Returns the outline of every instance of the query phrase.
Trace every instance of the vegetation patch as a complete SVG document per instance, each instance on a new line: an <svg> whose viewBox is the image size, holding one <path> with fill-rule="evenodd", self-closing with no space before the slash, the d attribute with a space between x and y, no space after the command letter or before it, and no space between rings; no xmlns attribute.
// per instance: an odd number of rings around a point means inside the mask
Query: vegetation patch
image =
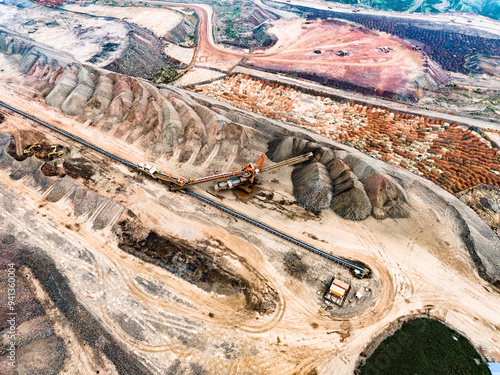
<svg viewBox="0 0 500 375"><path fill-rule="evenodd" d="M402 328L383 341L370 357L366 360L366 364L360 368L360 375L372 375L376 374L391 375L411 374L428 375L488 375L489 371L486 364L482 362L480 356L467 339L440 322L430 319L417 319L403 324Z"/></svg>

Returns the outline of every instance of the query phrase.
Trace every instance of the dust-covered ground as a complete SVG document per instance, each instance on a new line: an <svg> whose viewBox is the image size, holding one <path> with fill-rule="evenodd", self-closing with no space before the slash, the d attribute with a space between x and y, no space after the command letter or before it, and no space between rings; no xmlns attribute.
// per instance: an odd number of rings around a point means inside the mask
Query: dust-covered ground
<svg viewBox="0 0 500 375"><path fill-rule="evenodd" d="M181 22L182 18L181 14L171 10L166 9L131 7L115 7L102 5L88 4L65 4L62 9L84 14L105 17L110 17L119 18L138 25L152 31L158 37L163 37L171 30Z"/></svg>
<svg viewBox="0 0 500 375"><path fill-rule="evenodd" d="M47 144L60 144L65 147L65 154L49 162L60 166L83 159L90 163L91 171L86 174L45 176L39 168L46 162L35 155L16 162L6 151L1 155L2 213L0 233L14 235L17 250L31 255L21 259L20 265L28 267L52 299L59 314L52 317L52 324L68 320L60 334L76 338L66 342L67 360L86 363L77 371L86 375L90 369L106 373L174 373L181 370L187 373L234 374L352 373L359 355L370 340L397 318L426 311L457 329L492 356L499 351L498 337L500 297L497 289L478 277L474 264L464 247L450 209L445 203L425 199L424 186L414 185L409 189L413 215L407 219L378 221L372 218L359 222L345 221L329 210L317 215L300 208L294 201L289 168L262 176L257 186L260 192L249 200L241 201L229 191L223 194L223 204L336 255L363 261L373 270L372 278L362 280L355 279L347 270L312 255L180 193L169 192L163 185L135 174L130 170L13 115L7 115L0 127L4 146L12 145L11 133L22 150L37 137ZM352 292L343 308L325 304L322 295L335 275L347 281L363 295L359 301ZM77 130L76 121L40 104L28 104L24 109L36 108L44 120ZM97 145L133 161L141 161L140 153L129 153L130 147L118 140L110 141L101 138L93 140ZM82 320L90 320L93 330L80 333ZM194 191L217 200L202 187ZM175 168L176 163L164 163L163 168ZM81 352L75 349L80 342L86 349ZM17 105L23 103L11 97L10 102ZM93 133L88 127L81 135Z"/></svg>
<svg viewBox="0 0 500 375"><path fill-rule="evenodd" d="M35 329L17 328L28 337L18 349L17 366L33 373L37 368L74 374L106 373L135 374L352 374L360 355L369 342L400 317L425 313L442 320L465 335L476 347L482 347L490 360L499 360L500 307L498 237L470 208L429 181L373 159L321 136L259 116L204 96L72 62L58 60L59 56L47 48L39 52L25 47L32 41L2 32L1 50L18 52L1 57L5 67L0 72L0 100L135 164L146 161L175 176L201 176L257 160L273 138L297 136L331 161L351 163L350 178L363 193L361 178L371 175L399 190L395 193L373 183L380 191L374 196L384 202L388 195L406 195L409 217L378 220L370 213L365 220L349 222L328 208L316 213L304 209L294 198L290 167L260 175L252 198L242 199L230 191L215 195L212 187L200 185L193 191L332 254L367 265L371 271L370 278L356 279L347 269L316 256L180 192L171 192L162 184L3 108L0 119L0 245L3 265L14 258L18 294L17 311L23 311L23 300L42 307L25 317L46 319L43 339L37 322L30 323ZM352 289L342 309L324 302L323 296L334 276L346 281ZM3 374L8 357L2 340L0 363ZM56 349L39 361L40 347ZM31 58L31 65L23 75L17 68ZM47 338L54 345L32 344ZM52 146L60 152L50 155Z"/></svg>
<svg viewBox="0 0 500 375"><path fill-rule="evenodd" d="M103 67L110 63L126 49L126 37L129 30L124 23L120 23L115 20L89 16L56 10L37 5L20 10L17 6L0 4L0 25L11 30L27 36L39 42L49 46L69 53L78 61L89 61Z"/></svg>

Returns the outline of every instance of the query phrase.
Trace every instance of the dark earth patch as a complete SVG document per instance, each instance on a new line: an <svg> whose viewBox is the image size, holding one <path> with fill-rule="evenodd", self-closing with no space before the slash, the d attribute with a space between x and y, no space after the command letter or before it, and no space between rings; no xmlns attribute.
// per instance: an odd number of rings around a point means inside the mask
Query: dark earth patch
<svg viewBox="0 0 500 375"><path fill-rule="evenodd" d="M387 375L415 374L424 375L488 375L489 371L485 363L476 364L476 360L482 361L480 356L475 349L466 338L440 322L432 319L417 319L403 323L402 327L391 336L384 340L367 360L365 365L359 368L358 373L362 375L382 374Z"/></svg>
<svg viewBox="0 0 500 375"><path fill-rule="evenodd" d="M54 165L46 163L45 163L41 166L41 170L44 175L47 176L51 177L52 176L57 176L58 174L58 169Z"/></svg>
<svg viewBox="0 0 500 375"><path fill-rule="evenodd" d="M143 260L157 265L206 291L228 296L232 296L242 293L245 298L245 308L251 311L269 314L275 310L278 297L277 293L268 285L265 291L254 283L244 278L226 266L216 257L210 253L208 242L199 242L194 246L186 241L172 237L162 236L153 231L146 231L136 227L132 221L121 221L115 228L119 238L119 248ZM225 251L231 251L219 242L218 246ZM259 277L256 271L252 270L257 278ZM239 261L244 263L243 258Z"/></svg>
<svg viewBox="0 0 500 375"><path fill-rule="evenodd" d="M308 270L309 270L309 266L305 263L304 263L299 255L293 252L288 252L284 257L284 263L286 272L290 275L300 280L306 275Z"/></svg>
<svg viewBox="0 0 500 375"><path fill-rule="evenodd" d="M152 374L149 370L141 364L140 360L132 354L128 353L80 303L69 286L67 278L59 272L52 259L45 254L41 249L36 249L24 247L19 249L20 263L29 266L35 276L41 283L51 299L68 320L73 331L82 342L89 345L98 352L104 353L109 360L113 363L118 373L126 375L133 374ZM96 354L95 361L102 364L102 359Z"/></svg>
<svg viewBox="0 0 500 375"><path fill-rule="evenodd" d="M95 172L91 162L85 159L81 158L74 158L72 159L68 159L64 161L63 165L65 169L67 174L71 177L75 179L82 178L85 180L89 180L93 176Z"/></svg>

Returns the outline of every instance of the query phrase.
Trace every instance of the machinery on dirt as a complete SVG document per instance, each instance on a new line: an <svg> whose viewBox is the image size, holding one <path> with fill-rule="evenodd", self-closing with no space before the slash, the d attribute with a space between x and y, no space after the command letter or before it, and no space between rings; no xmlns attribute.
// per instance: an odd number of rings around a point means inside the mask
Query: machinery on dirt
<svg viewBox="0 0 500 375"><path fill-rule="evenodd" d="M145 173L156 179L163 181L170 185L170 189L174 191L183 189L187 187L207 182L217 181L213 188L217 192L223 190L231 189L237 187L248 187L254 183L256 175L271 171L289 165L291 165L306 161L313 157L313 153L307 153L263 168L265 157L263 153L256 163L252 163L244 164L240 169L234 168L233 172L225 172L199 178L195 179L191 177L187 179L180 177L175 177L170 174L168 175L158 172L157 167L148 164L144 162L137 165L137 169L141 172Z"/></svg>
<svg viewBox="0 0 500 375"><path fill-rule="evenodd" d="M30 146L29 146L24 150L23 154L30 156L32 156L33 155L35 151L40 151L42 147L40 144L35 144Z"/></svg>
<svg viewBox="0 0 500 375"><path fill-rule="evenodd" d="M58 146L51 146L51 147L48 153L47 152L47 156L51 161L54 157L58 157L62 155L63 154L63 150L62 149L58 150Z"/></svg>

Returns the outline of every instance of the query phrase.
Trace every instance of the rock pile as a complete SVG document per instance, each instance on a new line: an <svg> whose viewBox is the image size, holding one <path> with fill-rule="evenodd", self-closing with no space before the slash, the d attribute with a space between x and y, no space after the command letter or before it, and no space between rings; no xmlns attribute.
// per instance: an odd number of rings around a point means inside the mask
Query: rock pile
<svg viewBox="0 0 500 375"><path fill-rule="evenodd" d="M292 175L293 187L294 185L293 193L298 203L305 208L312 211L319 211L329 207L332 199L332 185L331 180L325 166L317 161L312 161L312 162L301 164L294 168Z"/></svg>
<svg viewBox="0 0 500 375"><path fill-rule="evenodd" d="M340 216L349 220L364 220L371 214L372 206L364 187L358 178L342 160L337 158L331 161L328 166L329 174L332 181L333 191L333 199L330 207Z"/></svg>
<svg viewBox="0 0 500 375"><path fill-rule="evenodd" d="M364 220L371 214L378 219L409 217L409 210L408 201L402 188L395 180L381 171L375 169L366 161L358 157L344 152L344 160L336 155L334 151L315 142L292 137L284 137L271 140L268 144L267 157L276 162L309 152L314 154L314 162L297 166L291 175L294 186L294 194L298 203L307 209L313 210L326 209L329 205L339 216L349 220Z"/></svg>

